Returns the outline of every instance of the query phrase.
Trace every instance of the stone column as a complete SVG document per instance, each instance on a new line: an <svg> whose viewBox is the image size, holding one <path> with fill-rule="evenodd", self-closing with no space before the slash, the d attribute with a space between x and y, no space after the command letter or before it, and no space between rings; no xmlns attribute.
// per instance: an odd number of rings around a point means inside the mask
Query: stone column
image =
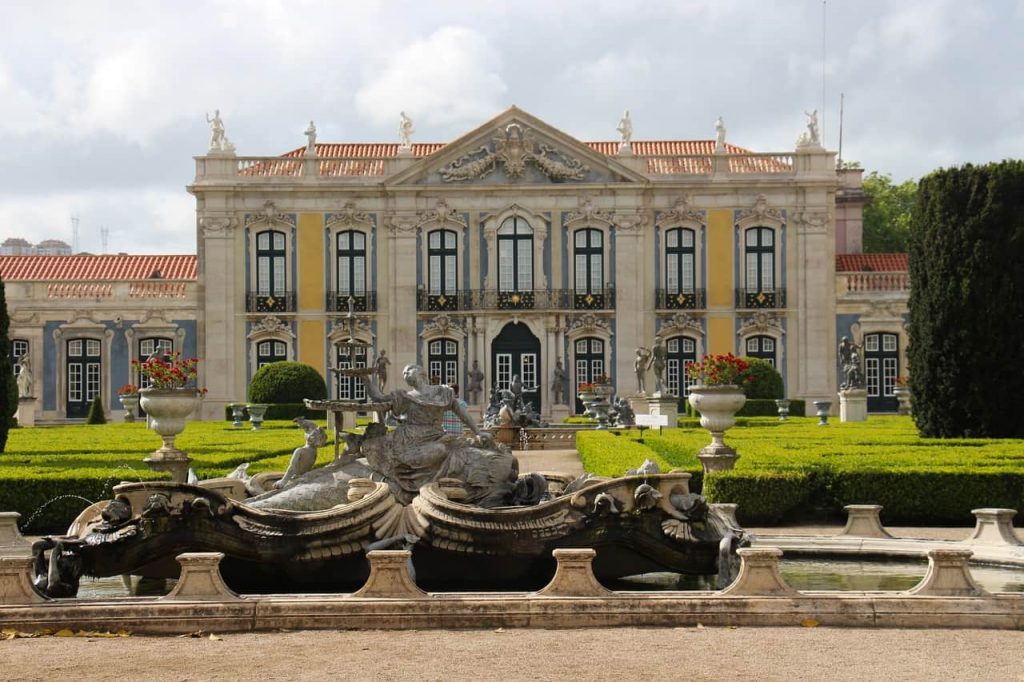
<svg viewBox="0 0 1024 682"><path fill-rule="evenodd" d="M417 268L416 239L419 231L414 216L398 216L391 218L387 230L389 237L388 251L391 255L390 286L385 285L391 296L390 307L393 324L391 329L394 345L393 361L393 367L400 367L420 361L416 354L417 346L416 324Z"/></svg>
<svg viewBox="0 0 1024 682"><path fill-rule="evenodd" d="M248 286L243 268L245 243L243 233L236 218L227 214L201 216L198 244L200 308L198 318L199 384L209 390L201 404L200 413L203 420L222 420L226 405L244 398L247 374L244 334L245 292Z"/></svg>
<svg viewBox="0 0 1024 682"><path fill-rule="evenodd" d="M633 370L634 349L641 345L650 346L650 341L643 343L644 335L650 323L645 294L647 288L651 286L647 271L649 265L645 253L642 228L646 223L646 216L639 213L615 214L615 305L616 333L612 340L616 351L615 376L617 393L626 394L635 374Z"/></svg>

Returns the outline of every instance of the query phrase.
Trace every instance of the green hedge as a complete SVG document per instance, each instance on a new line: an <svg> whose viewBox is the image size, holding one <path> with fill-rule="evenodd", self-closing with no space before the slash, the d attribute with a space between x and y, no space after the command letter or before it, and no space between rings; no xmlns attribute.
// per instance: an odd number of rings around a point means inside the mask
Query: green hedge
<svg viewBox="0 0 1024 682"><path fill-rule="evenodd" d="M269 421L276 420L291 420L297 417L304 417L311 420L326 420L326 412L322 410L312 410L308 408L302 403L277 403L275 404L269 404L264 419ZM225 420L233 423L232 408L225 406ZM243 419L248 421L248 412L246 411Z"/></svg>
<svg viewBox="0 0 1024 682"><path fill-rule="evenodd" d="M613 477L622 475L626 470L639 467L647 459L653 460L664 471L671 470L671 466L651 449L633 439L628 431L616 431L594 430L579 432L576 436L577 449L581 458L584 470L599 476Z"/></svg>
<svg viewBox="0 0 1024 682"><path fill-rule="evenodd" d="M750 417L767 417L778 416L778 408L774 400L764 399L747 399L746 403L737 414L737 416ZM805 400L793 399L790 404L789 414L795 416L803 416L805 413Z"/></svg>
<svg viewBox="0 0 1024 682"><path fill-rule="evenodd" d="M713 474L704 479L703 493L711 502L738 503L737 518L742 524L776 523L799 511L806 511L807 503L812 493L811 476L804 472L774 472L733 470Z"/></svg>
<svg viewBox="0 0 1024 682"><path fill-rule="evenodd" d="M327 395L326 383L324 379L314 367L303 363L287 361L268 363L260 368L249 382L247 399L250 403L300 403L305 399L324 399Z"/></svg>

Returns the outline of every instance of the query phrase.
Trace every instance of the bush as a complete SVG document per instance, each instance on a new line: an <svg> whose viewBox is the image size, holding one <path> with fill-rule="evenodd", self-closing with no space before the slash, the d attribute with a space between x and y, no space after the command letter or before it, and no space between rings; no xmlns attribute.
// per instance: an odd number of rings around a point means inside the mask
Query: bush
<svg viewBox="0 0 1024 682"><path fill-rule="evenodd" d="M595 430L593 431L582 431L576 434L576 443L585 471L601 476L614 477L623 475L626 470L639 467L647 459L651 459L665 472L673 468L653 450L638 442L627 432L622 433L613 431Z"/></svg>
<svg viewBox="0 0 1024 682"><path fill-rule="evenodd" d="M736 416L745 417L765 417L778 416L778 410L774 399L753 399L749 398ZM803 416L805 411L805 400L791 400L790 407L790 416Z"/></svg>
<svg viewBox="0 0 1024 682"><path fill-rule="evenodd" d="M783 379L780 373L772 364L765 360L751 357L744 357L741 359L748 363L748 369L742 373L739 383L748 399L759 399L770 400L779 399L784 397Z"/></svg>
<svg viewBox="0 0 1024 682"><path fill-rule="evenodd" d="M282 361L268 364L259 369L253 377L248 387L248 402L274 404L282 403L301 403L305 399L319 400L327 397L326 384L323 377L312 367L303 363Z"/></svg>
<svg viewBox="0 0 1024 682"><path fill-rule="evenodd" d="M101 397L98 393L91 403L87 418L85 423L91 425L106 424L107 422Z"/></svg>
<svg viewBox="0 0 1024 682"><path fill-rule="evenodd" d="M737 518L741 524L754 524L775 523L805 506L812 492L811 477L808 473L791 471L785 472L747 471L734 469L730 471L718 472L704 478L703 493L712 502L737 504Z"/></svg>

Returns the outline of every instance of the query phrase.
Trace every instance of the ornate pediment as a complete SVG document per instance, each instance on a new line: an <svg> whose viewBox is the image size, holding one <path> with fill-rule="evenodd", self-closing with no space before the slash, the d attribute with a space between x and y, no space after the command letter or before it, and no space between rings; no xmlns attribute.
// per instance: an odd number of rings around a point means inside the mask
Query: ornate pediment
<svg viewBox="0 0 1024 682"><path fill-rule="evenodd" d="M611 336L613 334L610 323L607 319L588 313L581 315L568 318L565 328L565 332L575 336L579 335L600 334Z"/></svg>
<svg viewBox="0 0 1024 682"><path fill-rule="evenodd" d="M262 337L275 336L281 337L286 336L294 338L295 335L291 332L290 326L276 316L268 315L253 323L251 330L248 336L249 340Z"/></svg>
<svg viewBox="0 0 1024 682"><path fill-rule="evenodd" d="M781 210L769 206L766 195L762 193L757 196L752 207L740 211L737 216L737 223L753 225L758 224L772 224L781 225L786 221Z"/></svg>
<svg viewBox="0 0 1024 682"><path fill-rule="evenodd" d="M459 182L483 178L492 173L500 164L508 178L514 181L520 179L530 163L553 181L583 180L590 168L567 152L552 145L535 140L533 132L517 123L511 123L502 129L496 130L489 146L485 145L454 160L441 169L440 176L446 182Z"/></svg>
<svg viewBox="0 0 1024 682"><path fill-rule="evenodd" d="M436 224L442 226L446 224L457 226L466 227L468 223L465 217L454 209L450 207L445 199L439 199L436 203L435 208L417 214L416 228L431 224Z"/></svg>
<svg viewBox="0 0 1024 682"><path fill-rule="evenodd" d="M706 221L705 212L696 210L691 207L692 198L686 194L676 200L673 208L660 214L656 222L656 227L670 227L684 225L706 226Z"/></svg>
<svg viewBox="0 0 1024 682"><path fill-rule="evenodd" d="M591 197L581 197L578 202L579 204L577 210L566 213L564 220L566 225L571 225L577 222L582 222L588 224L599 222L609 225L614 225L614 216L609 212L603 211L594 207Z"/></svg>
<svg viewBox="0 0 1024 682"><path fill-rule="evenodd" d="M245 218L245 227L252 225L262 223L271 226L281 224L296 227L296 220L295 215L279 212L272 200L265 201L263 213L247 214Z"/></svg>
<svg viewBox="0 0 1024 682"><path fill-rule="evenodd" d="M327 214L325 222L327 227L342 226L357 226L361 225L371 228L375 225L372 215L366 212L357 210L356 205L354 201L347 201L341 210Z"/></svg>
<svg viewBox="0 0 1024 682"><path fill-rule="evenodd" d="M454 318L445 313L441 313L435 317L426 321L420 336L425 338L444 337L450 337L454 336L463 337L466 335L465 322L462 318Z"/></svg>
<svg viewBox="0 0 1024 682"><path fill-rule="evenodd" d="M780 316L762 311L746 317L741 318L740 326L737 332L737 336L743 337L754 334L766 334L780 336L785 335Z"/></svg>
<svg viewBox="0 0 1024 682"><path fill-rule="evenodd" d="M663 320L657 334L659 336L671 336L688 333L700 337L705 333L701 319L684 312L677 312L669 318Z"/></svg>

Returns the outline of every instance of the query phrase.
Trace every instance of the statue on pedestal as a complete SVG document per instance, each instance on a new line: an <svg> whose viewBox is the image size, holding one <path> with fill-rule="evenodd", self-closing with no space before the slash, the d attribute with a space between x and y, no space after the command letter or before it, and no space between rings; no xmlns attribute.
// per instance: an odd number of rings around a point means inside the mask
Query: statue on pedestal
<svg viewBox="0 0 1024 682"><path fill-rule="evenodd" d="M667 355L667 350L661 337L655 339L654 345L651 351L652 356L651 365L655 375L656 381L655 391L659 394L662 392L664 370L666 365Z"/></svg>
<svg viewBox="0 0 1024 682"><path fill-rule="evenodd" d="M376 359L374 365L378 379L378 386L381 391L385 390L387 381L388 367L390 364L390 360L386 355L386 350L381 350L380 353Z"/></svg>
<svg viewBox="0 0 1024 682"><path fill-rule="evenodd" d="M564 385L566 377L565 371L560 358L556 361L552 376L552 385L553 403L557 405L564 405Z"/></svg>
<svg viewBox="0 0 1024 682"><path fill-rule="evenodd" d="M317 130L313 120L311 120L308 127L304 132L308 139L307 143L306 152L309 154L315 154L316 149L315 148L317 134Z"/></svg>
<svg viewBox="0 0 1024 682"><path fill-rule="evenodd" d="M723 119L720 115L715 122L716 138L716 144L715 151L725 151L726 130Z"/></svg>
<svg viewBox="0 0 1024 682"><path fill-rule="evenodd" d="M478 361L474 360L471 368L467 374L467 385L466 394L469 399L469 403L474 405L479 404L480 395L482 391L482 383L484 379L484 373L480 370Z"/></svg>
<svg viewBox="0 0 1024 682"><path fill-rule="evenodd" d="M399 131L400 141L399 149L402 151L410 151L412 146L411 137L415 131L412 120L402 111L400 115Z"/></svg>
<svg viewBox="0 0 1024 682"><path fill-rule="evenodd" d="M620 149L629 149L631 146L631 140L633 133L633 125L631 121L629 110L626 110L616 129L620 134Z"/></svg>
<svg viewBox="0 0 1024 682"><path fill-rule="evenodd" d="M226 137L224 124L217 108L213 118L209 117L207 112L206 119L210 125L211 131L211 137L208 149L209 152L235 152L235 147Z"/></svg>
<svg viewBox="0 0 1024 682"><path fill-rule="evenodd" d="M861 362L862 358L861 351L861 346L851 341L849 337L843 336L838 347L838 358L843 380L840 386L840 390L853 389L863 389L865 385L865 377Z"/></svg>
<svg viewBox="0 0 1024 682"><path fill-rule="evenodd" d="M21 398L33 397L34 379L31 368L31 357L27 351L17 359L20 366L20 371L16 379L20 399Z"/></svg>
<svg viewBox="0 0 1024 682"><path fill-rule="evenodd" d="M645 380L647 371L650 369L652 361L652 350L641 346L636 349L636 357L634 361L634 369L636 374L638 395L646 395Z"/></svg>

